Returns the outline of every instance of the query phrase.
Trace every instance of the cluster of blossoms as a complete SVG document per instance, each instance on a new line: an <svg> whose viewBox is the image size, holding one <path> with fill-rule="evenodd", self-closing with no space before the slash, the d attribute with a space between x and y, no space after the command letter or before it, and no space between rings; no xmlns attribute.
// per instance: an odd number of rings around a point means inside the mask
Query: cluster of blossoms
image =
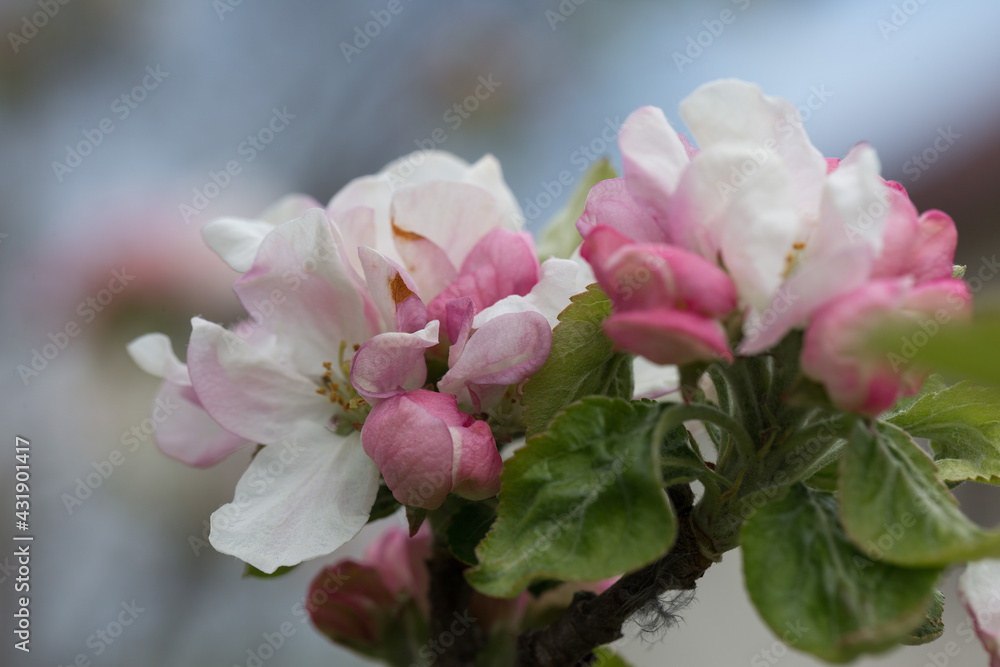
<svg viewBox="0 0 1000 667"><path fill-rule="evenodd" d="M386 492L421 520L453 497L482 502L501 493L502 449L524 446L525 384L547 364L561 316L595 281L612 304L599 335L632 365L626 394L606 392L612 399L647 397L666 380L677 389L678 369L699 369L769 355L786 340L796 339L794 370L823 390L822 407L793 423L756 421L757 434L744 431L743 443L762 452L735 461L761 460L777 435L787 439L820 413L875 417L920 390L927 373L904 357L879 351L871 342L889 327L969 319L972 298L964 282L952 275L957 236L953 220L937 210L919 214L901 185L882 179L875 151L858 144L841 160L822 157L800 125L786 122L796 107L742 81L707 83L682 102L681 113L698 147L673 129L660 109L646 106L630 115L619 136L624 176L593 184L576 224L582 243L566 258L540 258L517 204L491 155L471 165L443 151L417 152L347 185L324 207L305 195L289 195L254 219L225 218L209 222L202 231L209 246L241 276L233 287L250 317L227 328L195 316L184 364L164 334L147 334L128 347L139 366L164 380L159 395L183 406L155 435L163 452L187 464L206 467L247 446L257 449L230 502L212 515L210 543L266 573L329 554L356 536ZM344 561L322 570L310 592L310 610L317 626L338 643L390 662L386 637L426 634L431 536L427 524L418 533L390 530L371 546L362 562ZM487 626L517 633L538 601L524 593L513 601L492 600L477 592L472 599ZM697 464L688 480L720 478L737 501L743 473L708 464L691 450ZM691 393L672 391L665 400L691 400ZM584 381L568 377L571 398Z"/></svg>
<svg viewBox="0 0 1000 667"><path fill-rule="evenodd" d="M834 403L844 410L875 415L891 407L898 397L917 393L924 375L906 362L865 350L872 334L901 319L947 321L969 317L971 297L965 282L952 277L957 234L952 218L937 210L919 215L901 185L881 179L875 150L863 143L853 148L843 160L827 159L811 144L802 127L781 122L796 111L789 101L764 96L755 85L723 80L700 88L683 102L680 111L698 144L696 149L671 127L661 109L645 107L630 115L619 136L625 177L601 182L591 190L579 228L585 239L582 251L617 310L605 325L608 335L623 347L656 362L682 364L701 359L733 359L732 343L740 356L764 353L795 328L806 329L801 361L804 373L824 385Z"/></svg>
<svg viewBox="0 0 1000 667"><path fill-rule="evenodd" d="M593 279L588 267L579 260L552 258L539 265L532 236L520 230L523 218L494 158L488 156L471 166L445 152L416 153L391 164L377 175L357 178L335 195L325 209L308 197L294 194L279 201L256 219L219 218L204 227L206 242L234 269L244 273L233 287L252 318L229 329L195 317L185 366L174 355L167 337L151 333L132 342L129 351L142 368L165 379L161 392L180 400L184 413L158 429L156 442L169 455L195 466L210 465L251 442L262 446L237 486L235 500L212 515L210 539L213 546L267 572L330 553L354 537L367 521L382 478L400 504L427 509L438 508L450 492L475 501L497 495L502 462L493 433L509 433L519 420L517 385L541 367L548 356L557 315Z"/></svg>

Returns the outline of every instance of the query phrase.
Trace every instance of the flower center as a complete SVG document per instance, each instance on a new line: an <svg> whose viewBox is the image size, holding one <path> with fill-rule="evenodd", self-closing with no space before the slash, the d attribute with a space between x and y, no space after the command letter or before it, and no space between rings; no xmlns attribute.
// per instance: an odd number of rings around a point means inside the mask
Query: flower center
<svg viewBox="0 0 1000 667"><path fill-rule="evenodd" d="M344 360L344 354L347 344L342 341L340 346L338 364L339 373L335 378L333 362L327 361L323 363L324 372L321 377L321 387L315 390L317 394L328 396L331 403L338 405L343 412L346 419L335 417L335 421L359 425L364 422L371 408L366 399L357 392L348 379L350 375L350 359ZM359 345L353 345L354 352L358 349Z"/></svg>

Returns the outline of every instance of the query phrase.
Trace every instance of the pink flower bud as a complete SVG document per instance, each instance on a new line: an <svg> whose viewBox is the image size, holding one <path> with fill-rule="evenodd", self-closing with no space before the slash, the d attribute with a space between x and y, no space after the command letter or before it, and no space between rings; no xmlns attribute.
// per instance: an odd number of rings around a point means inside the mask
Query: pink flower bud
<svg viewBox="0 0 1000 667"><path fill-rule="evenodd" d="M349 560L345 560L323 569L311 583L306 604L311 619L316 628L335 642L369 654L385 641L387 627L398 612L400 605L396 594L389 590L378 569Z"/></svg>
<svg viewBox="0 0 1000 667"><path fill-rule="evenodd" d="M407 505L431 509L439 507L451 492L469 499L480 500L496 495L499 490L499 478L502 462L489 426L458 409L456 396L425 390L415 390L380 402L372 411L365 422L361 436L364 450L375 462L396 499Z"/></svg>
<svg viewBox="0 0 1000 667"><path fill-rule="evenodd" d="M615 305L615 312L604 325L609 336L624 348L637 353L656 363L684 363L699 359L732 358L725 332L718 320L737 306L736 290L729 275L704 258L669 244L636 244L609 226L599 225L588 231L581 253L592 266L598 281Z"/></svg>
<svg viewBox="0 0 1000 667"><path fill-rule="evenodd" d="M968 319L971 312L971 296L967 287L961 280L951 279L935 280L914 286L912 277L873 281L829 302L815 314L806 332L801 362L805 374L821 382L836 405L843 409L871 415L876 415L891 407L899 397L917 393L926 375L923 369L913 367L910 361L919 349L945 322ZM872 339L890 326L897 326L911 321L920 328L912 334L900 340L900 347L886 354L874 348Z"/></svg>

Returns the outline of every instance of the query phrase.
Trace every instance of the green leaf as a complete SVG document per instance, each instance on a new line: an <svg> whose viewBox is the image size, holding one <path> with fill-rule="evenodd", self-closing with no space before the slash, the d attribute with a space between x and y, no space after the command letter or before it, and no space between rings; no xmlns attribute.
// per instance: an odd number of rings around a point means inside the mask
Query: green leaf
<svg viewBox="0 0 1000 667"><path fill-rule="evenodd" d="M552 348L546 363L526 382L522 402L524 406L523 421L529 436L542 432L560 410L582 397L590 395L602 395L630 399L633 392L632 355L615 353L613 343L603 332L602 323L611 313L612 303L596 284L588 287L586 292L572 297L571 304L558 317L560 322L553 331Z"/></svg>
<svg viewBox="0 0 1000 667"><path fill-rule="evenodd" d="M475 554L475 548L486 534L496 517L495 506L487 502L468 502L451 518L446 533L448 543L453 555L459 560L468 565L476 565L478 561Z"/></svg>
<svg viewBox="0 0 1000 667"><path fill-rule="evenodd" d="M967 382L961 382L950 387L941 387L935 381L938 391L926 391L910 404L888 418L890 422L904 429L913 436L929 439L932 443L941 478L947 482L972 481L1000 484L1000 389L977 387Z"/></svg>
<svg viewBox="0 0 1000 667"><path fill-rule="evenodd" d="M839 487L843 523L852 540L872 558L910 567L946 566L950 564L1000 555L1000 532L992 533L983 530L967 519L958 508L957 500L937 477L934 463L906 432L892 424L880 422L870 425L857 422L842 460Z"/></svg>
<svg viewBox="0 0 1000 667"><path fill-rule="evenodd" d="M840 465L839 458L829 463L806 479L805 483L812 488L831 492L836 491L837 487Z"/></svg>
<svg viewBox="0 0 1000 667"><path fill-rule="evenodd" d="M645 565L665 553L672 545L678 529L672 507L662 487L658 444L651 438L663 406L650 401L628 401L603 397L589 397L563 411L544 434L534 437L505 464L496 521L476 551L480 565L467 573L468 582L481 592L494 597L514 597L534 580L547 579L596 581Z"/></svg>
<svg viewBox="0 0 1000 667"><path fill-rule="evenodd" d="M933 598L925 614L924 622L906 638L901 643L915 646L929 643L938 639L943 635L945 627L943 620L945 597L940 591L935 591Z"/></svg>
<svg viewBox="0 0 1000 667"><path fill-rule="evenodd" d="M279 577L290 572L297 567L297 565L289 566L280 566L272 573L266 573L256 568L248 563L245 563L243 575L244 578L262 578L267 579Z"/></svg>
<svg viewBox="0 0 1000 667"><path fill-rule="evenodd" d="M910 635L924 618L940 569L909 569L866 559L848 538L838 520L834 494L810 490L801 484L795 484L782 499L766 505L754 514L743 527L742 539L745 580L751 599L768 625L787 644L831 662L847 662L862 654L886 650Z"/></svg>
<svg viewBox="0 0 1000 667"><path fill-rule="evenodd" d="M584 211L587 197L592 187L600 181L616 178L617 174L607 159L603 158L597 162L585 173L568 201L546 224L539 237L538 244L538 254L544 260L551 256L568 258L583 240L576 228L576 223Z"/></svg>
<svg viewBox="0 0 1000 667"><path fill-rule="evenodd" d="M891 409L882 414L879 418L884 421L893 421L895 416L908 410L918 401L930 394L935 394L948 387L948 384L940 375L934 374L928 377L924 382L919 393L912 396L908 396L898 399Z"/></svg>
<svg viewBox="0 0 1000 667"><path fill-rule="evenodd" d="M401 505L393 496L391 492L382 480L377 492L376 499L372 508L368 521L371 522L391 515L396 512Z"/></svg>
<svg viewBox="0 0 1000 667"><path fill-rule="evenodd" d="M668 486L693 482L706 474L707 468L702 458L691 447L688 430L681 424L667 433L661 446L661 463L663 486Z"/></svg>

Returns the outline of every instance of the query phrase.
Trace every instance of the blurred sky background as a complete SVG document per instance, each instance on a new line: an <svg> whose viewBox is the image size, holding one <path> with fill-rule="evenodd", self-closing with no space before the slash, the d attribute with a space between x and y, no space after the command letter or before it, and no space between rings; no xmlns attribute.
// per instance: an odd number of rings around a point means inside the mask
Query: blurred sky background
<svg viewBox="0 0 1000 667"><path fill-rule="evenodd" d="M201 544L205 519L231 496L248 457L236 456L209 470L193 470L166 458L146 438L133 451L121 438L147 417L158 382L132 366L123 345L139 334L157 330L171 334L181 357L192 314L230 323L242 314L230 290L234 275L201 244L199 225L219 215L252 216L283 193L300 190L324 202L352 177L375 172L392 159L431 142L468 160L495 153L534 230L556 211L567 193L556 193L560 171L578 177L590 159L581 147L620 163L616 146L606 141L629 112L644 104L659 105L682 132L677 103L697 86L718 77L742 77L800 105L811 140L827 155L839 157L861 139L878 149L885 177L903 182L919 209L941 208L956 218L961 240L957 259L976 273L1000 250L996 195L1000 188L1000 4L994 0L761 0L670 2L400 0L401 10L365 44L356 35L389 1L353 2L230 0L33 0L2 0L0 9L0 319L3 534L10 535L14 434L32 441L33 639L30 657L13 651L9 622L12 577L0 567L4 618L0 665L70 665L81 653L95 665L198 667L245 665L263 637L291 619L297 632L263 665L364 665L317 634L291 612L323 559L275 581L242 580L240 563ZM743 588L738 553L707 574L684 623L658 643L631 638L623 650L637 665L815 665L811 659L794 653L759 662L776 641L751 608ZM986 665L985 653L954 632L962 616L952 596L944 640L858 663L865 665L923 665L950 640L960 646L950 665ZM17 369L71 322L81 329L38 375L23 380ZM966 511L982 522L995 523L997 498L981 489L961 490ZM276 110L290 117L285 128L249 162L243 142L267 126ZM143 611L111 645L89 639L134 601ZM108 286L116 270L135 277L99 311L79 306ZM449 110L475 93L482 77L496 88L464 118ZM241 169L212 199L195 200L232 159ZM95 488L77 489L117 451L123 461ZM97 144L78 163L66 154L82 142ZM979 298L1000 286L985 279ZM181 204L206 207L185 216ZM12 547L0 543L0 565Z"/></svg>

